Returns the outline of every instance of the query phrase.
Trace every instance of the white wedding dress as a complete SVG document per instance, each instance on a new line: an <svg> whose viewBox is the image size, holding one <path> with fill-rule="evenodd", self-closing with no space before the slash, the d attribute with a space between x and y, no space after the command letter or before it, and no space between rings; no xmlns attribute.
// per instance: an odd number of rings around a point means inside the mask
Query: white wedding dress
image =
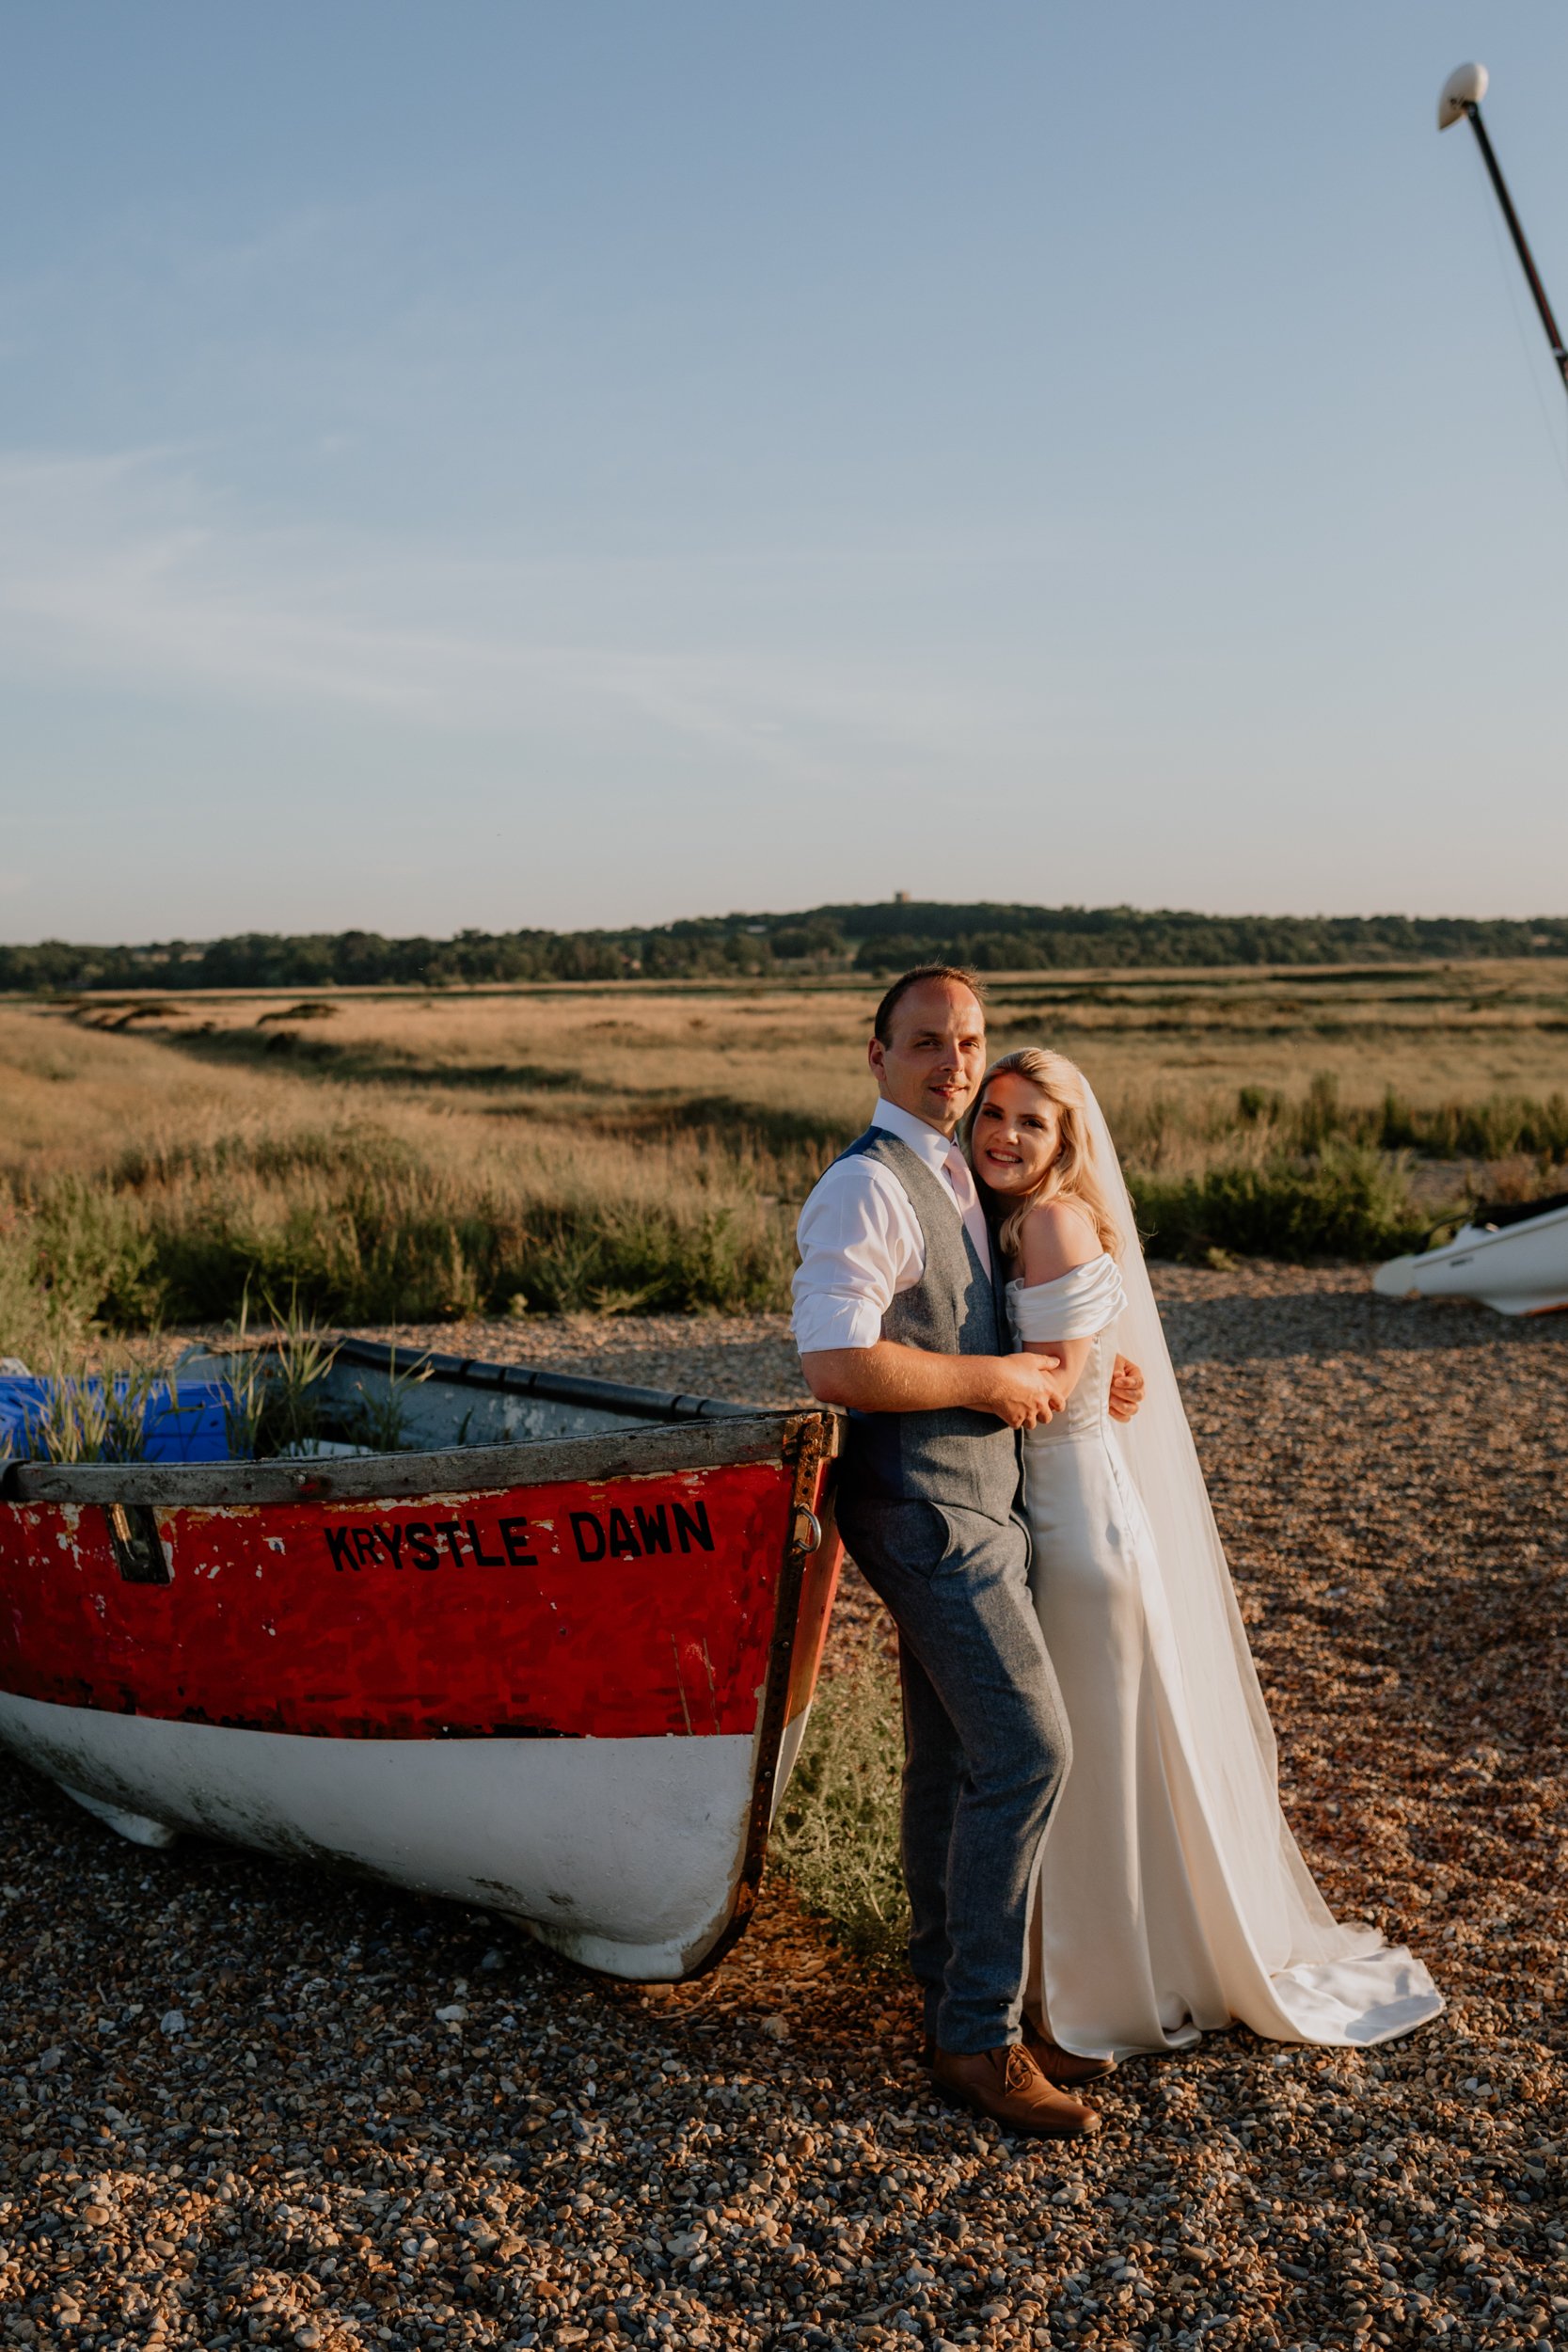
<svg viewBox="0 0 1568 2352"><path fill-rule="evenodd" d="M1366 2045L1402 2035L1442 2011L1443 2000L1423 1965L1368 1924L1337 1924L1323 1901L1278 1804L1275 1742L1107 1131L1094 1105L1095 1147L1123 1229L1120 1263L1105 1255L1053 1282L1008 1288L1010 1320L1020 1342L1093 1338L1087 1362L1064 1413L1024 1439L1024 1493L1036 1549L1032 1586L1071 1730L1072 1759L1040 1852L1026 1999L1062 2047L1096 2057L1179 2049L1238 2019L1270 2041ZM1119 1349L1143 1366L1148 1391L1136 1421L1119 1427L1106 1412L1112 1364Z"/></svg>

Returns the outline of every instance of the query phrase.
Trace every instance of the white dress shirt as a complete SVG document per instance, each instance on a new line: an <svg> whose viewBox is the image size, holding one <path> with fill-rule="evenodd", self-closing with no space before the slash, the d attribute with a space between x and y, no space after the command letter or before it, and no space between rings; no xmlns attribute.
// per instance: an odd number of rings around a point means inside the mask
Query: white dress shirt
<svg viewBox="0 0 1568 2352"><path fill-rule="evenodd" d="M905 1188L889 1168L862 1154L834 1164L820 1178L802 1208L796 1233L802 1262L794 1278L792 1328L800 1352L871 1347L880 1340L882 1319L895 1295L919 1282L925 1268L924 1244L919 1221ZM910 1147L941 1179L988 1272L991 1264L990 1238L972 1173L958 1145L922 1120L880 1099L870 1122Z"/></svg>

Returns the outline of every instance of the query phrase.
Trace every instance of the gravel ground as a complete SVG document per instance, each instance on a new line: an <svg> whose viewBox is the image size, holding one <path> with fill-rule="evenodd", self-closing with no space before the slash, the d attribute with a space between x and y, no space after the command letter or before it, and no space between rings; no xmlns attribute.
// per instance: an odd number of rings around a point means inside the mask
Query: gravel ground
<svg viewBox="0 0 1568 2352"><path fill-rule="evenodd" d="M122 1846L30 1774L8 1766L2 1883L8 2078L0 2116L0 2342L340 2346L986 2344L1532 2346L1568 2342L1568 2265L1560 2187L1564 2108L1563 1663L1568 1327L1371 1301L1362 1273L1162 1271L1170 1332L1279 1730L1289 1808L1335 1907L1368 1913L1428 1955L1452 2004L1437 2026L1373 2056L1275 2050L1238 2029L1189 2058L1130 2063L1099 2095L1105 2128L1082 2151L1016 2144L931 2105L915 2061L915 2008L902 1983L866 1977L773 1886L752 1933L711 1978L663 1994L585 1979L479 1915L197 1843L156 1856ZM470 1327L432 1340L743 1397L794 1394L799 1375L779 1319ZM841 1657L875 1622L863 1587L835 1628Z"/></svg>

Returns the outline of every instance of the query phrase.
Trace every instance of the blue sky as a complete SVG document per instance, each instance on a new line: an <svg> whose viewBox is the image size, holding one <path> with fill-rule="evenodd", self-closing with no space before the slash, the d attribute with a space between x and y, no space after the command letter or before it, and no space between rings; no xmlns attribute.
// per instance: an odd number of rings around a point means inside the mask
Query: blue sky
<svg viewBox="0 0 1568 2352"><path fill-rule="evenodd" d="M773 11L710 5L146 5L9 9L0 128L0 936L116 939L265 929L572 926L891 895L1297 911L1562 912L1567 901L1568 407L1494 219L1467 129L1435 134L1436 88L1462 57L1490 65L1489 123L1559 310L1568 315L1568 20L1555 6L1031 6L801 0Z"/></svg>

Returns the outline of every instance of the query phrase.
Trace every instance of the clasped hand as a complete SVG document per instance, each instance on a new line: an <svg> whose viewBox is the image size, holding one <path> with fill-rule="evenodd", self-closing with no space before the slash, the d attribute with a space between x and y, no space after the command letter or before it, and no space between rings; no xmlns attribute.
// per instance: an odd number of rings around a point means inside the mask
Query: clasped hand
<svg viewBox="0 0 1568 2352"><path fill-rule="evenodd" d="M1112 1418L1123 1422L1131 1421L1139 1409L1144 1397L1145 1380L1142 1371L1135 1362L1118 1354L1115 1359L1106 1408Z"/></svg>
<svg viewBox="0 0 1568 2352"><path fill-rule="evenodd" d="M1062 1361L1047 1354L1025 1353L997 1359L997 1377L990 1407L1007 1426L1028 1431L1048 1422L1066 1407L1068 1392L1061 1380ZM1142 1371L1131 1359L1119 1355L1115 1359L1107 1404L1111 1417L1122 1422L1131 1421L1141 1406L1145 1385Z"/></svg>
<svg viewBox="0 0 1568 2352"><path fill-rule="evenodd" d="M1045 1354L1026 1353L994 1359L994 1375L987 1404L995 1416L1012 1429L1030 1430L1050 1420L1065 1407L1068 1392L1061 1379L1061 1360Z"/></svg>

